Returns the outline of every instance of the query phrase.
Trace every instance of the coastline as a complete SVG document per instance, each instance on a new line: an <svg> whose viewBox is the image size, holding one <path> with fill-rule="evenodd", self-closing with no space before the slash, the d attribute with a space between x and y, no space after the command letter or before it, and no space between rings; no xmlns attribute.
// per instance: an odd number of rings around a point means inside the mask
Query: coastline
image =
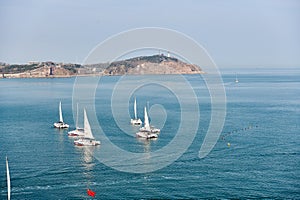
<svg viewBox="0 0 300 200"><path fill-rule="evenodd" d="M17 64L3 64L0 68L0 78L65 78L77 76L112 76L135 75L167 75L182 74L180 75L189 74L204 74L201 68L196 65L186 63L174 57L166 56L162 54L157 55L136 57L119 61L115 61L111 63L102 63L85 65L69 63L56 63L51 61L43 62L30 62L27 64L15 65Z"/></svg>
<svg viewBox="0 0 300 200"><path fill-rule="evenodd" d="M46 75L40 76L34 75L8 74L2 74L2 76L0 76L0 79L20 79L24 78L25 79L44 78L64 78L83 77L92 77L111 76L125 76L123 75L132 76L141 76L145 75L146 76L151 75L155 76L156 75L167 75L165 76L172 75L189 75L202 74L206 74L205 72L202 71L191 73L166 73L148 74L113 74L115 75L102 73L96 74L81 74L63 75Z"/></svg>

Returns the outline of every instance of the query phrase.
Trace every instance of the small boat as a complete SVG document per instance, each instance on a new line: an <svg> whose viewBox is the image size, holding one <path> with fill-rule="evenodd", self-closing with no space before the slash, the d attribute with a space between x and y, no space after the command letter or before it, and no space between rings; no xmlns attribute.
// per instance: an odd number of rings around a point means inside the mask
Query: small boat
<svg viewBox="0 0 300 200"><path fill-rule="evenodd" d="M84 136L74 141L74 145L79 146L95 146L100 145L100 141L95 140L94 136L93 136L89 122L87 116L86 110L84 108Z"/></svg>
<svg viewBox="0 0 300 200"><path fill-rule="evenodd" d="M238 83L239 81L237 77L237 75L236 73L235 83Z"/></svg>
<svg viewBox="0 0 300 200"><path fill-rule="evenodd" d="M6 165L7 179L7 199L10 200L11 190L10 176L8 163L8 159L6 156Z"/></svg>
<svg viewBox="0 0 300 200"><path fill-rule="evenodd" d="M76 119L76 126L75 130L69 131L68 134L69 137L80 137L84 136L84 129L79 127L78 124L78 113L79 111L78 106L78 102L77 104Z"/></svg>
<svg viewBox="0 0 300 200"><path fill-rule="evenodd" d="M59 104L59 121L55 123L54 122L54 127L57 128L61 129L68 128L69 128L69 125L65 123L64 123L62 114L62 110L61 101Z"/></svg>
<svg viewBox="0 0 300 200"><path fill-rule="evenodd" d="M157 138L158 136L158 134L151 131L151 129L148 116L146 106L144 109L144 126L141 128L140 128L139 132L136 133L136 136L139 137L148 139Z"/></svg>
<svg viewBox="0 0 300 200"><path fill-rule="evenodd" d="M137 108L136 99L135 97L134 104L134 119L131 119L131 124L137 126L143 125L142 124L141 118L140 120L137 116Z"/></svg>

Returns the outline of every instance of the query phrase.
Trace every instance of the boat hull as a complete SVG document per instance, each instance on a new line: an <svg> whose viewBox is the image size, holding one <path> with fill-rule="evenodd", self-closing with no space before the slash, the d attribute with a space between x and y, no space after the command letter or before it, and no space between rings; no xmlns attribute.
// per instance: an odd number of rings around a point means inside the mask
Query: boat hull
<svg viewBox="0 0 300 200"><path fill-rule="evenodd" d="M141 133L142 132L146 132L155 133L159 134L160 133L160 129L155 128L151 127L149 132L149 130L148 130L144 127L143 127L139 129Z"/></svg>
<svg viewBox="0 0 300 200"><path fill-rule="evenodd" d="M97 146L101 144L100 141L99 141L92 139L84 138L80 138L82 139L75 140L74 143L75 146Z"/></svg>
<svg viewBox="0 0 300 200"><path fill-rule="evenodd" d="M53 124L54 127L60 129L70 128L69 127L69 125L63 122L57 122Z"/></svg>
<svg viewBox="0 0 300 200"><path fill-rule="evenodd" d="M142 125L142 121L139 119L131 119L131 125L137 126L141 126Z"/></svg>
<svg viewBox="0 0 300 200"><path fill-rule="evenodd" d="M83 129L74 129L76 130L69 131L68 134L69 137L84 137L84 133Z"/></svg>
<svg viewBox="0 0 300 200"><path fill-rule="evenodd" d="M136 134L137 137L149 139L156 138L158 138L158 135L155 133L148 132L142 131L138 132Z"/></svg>

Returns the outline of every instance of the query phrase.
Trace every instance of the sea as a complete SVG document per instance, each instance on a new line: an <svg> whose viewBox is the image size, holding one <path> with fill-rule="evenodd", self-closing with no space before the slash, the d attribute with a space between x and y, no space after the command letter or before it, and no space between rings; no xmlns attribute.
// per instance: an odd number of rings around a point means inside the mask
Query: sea
<svg viewBox="0 0 300 200"><path fill-rule="evenodd" d="M80 105L94 108L99 124L90 122L95 139L101 139L101 145L96 147L76 147L73 143L74 139L67 136L68 130L73 130L76 125L76 103L74 99L74 92L76 88L76 77L64 78L0 79L0 199L7 199L7 191L5 157L8 157L11 181L11 199L170 199L300 199L300 68L244 68L221 68L222 87L225 92L225 110L224 124L218 136L218 130L213 134L217 135L215 144L206 157L200 159L199 151L210 126L221 121L212 121L212 110L216 108L211 101L211 89L206 83L207 75L183 75L194 95L182 97L172 85L181 84L171 75L157 75L154 80L168 81L164 86L152 81L154 76L133 76L129 79L138 85L131 91L118 96L124 89L117 89L127 84L119 84L123 77L119 76L101 77L95 88L93 105ZM133 118L133 98L137 99L138 116L143 120L145 107L149 110L150 123L161 129L159 136L156 140L139 140L135 135L139 128L130 125L130 118ZM151 158L155 152L162 151L174 144L182 145L176 136L181 127L186 133L186 138L180 137L181 141L189 141L179 154L177 148L169 149L162 158L171 162L165 162L161 159L153 159L156 165L144 163L123 159L119 151L112 149L107 153L106 146L110 143L130 154L146 155L143 161ZM59 120L58 105L61 100L64 120L71 127L67 130L60 130L53 128L53 123ZM189 99L197 102L197 108L182 113L182 109ZM197 128L194 136L187 131L193 130L182 126L184 120ZM78 109L78 125L83 127L83 111ZM96 126L101 126L102 133L106 135L109 140L103 140ZM87 195L87 188L97 193L94 198ZM87 82L95 77L86 77ZM88 116L93 115L89 109ZM234 82L237 76L238 83Z"/></svg>

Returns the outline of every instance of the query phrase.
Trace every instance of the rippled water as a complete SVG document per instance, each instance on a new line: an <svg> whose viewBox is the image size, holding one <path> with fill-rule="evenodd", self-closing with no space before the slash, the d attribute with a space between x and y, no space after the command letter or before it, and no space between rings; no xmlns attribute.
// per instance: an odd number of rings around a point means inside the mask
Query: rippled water
<svg viewBox="0 0 300 200"><path fill-rule="evenodd" d="M238 70L239 83L234 83L236 71L224 71L223 79L227 97L227 116L221 136L211 153L204 159L198 159L198 152L208 127L211 106L207 89L201 77L196 75L186 76L197 94L201 113L198 133L193 143L183 155L171 165L157 171L141 174L135 174L117 171L101 163L92 156L94 151L101 151L101 147L83 148L74 147L71 139L67 137L67 131L60 131L52 128L52 124L58 119L58 102L62 100L64 119L74 128L72 97L74 78L60 79L0 79L0 116L1 126L0 149L0 199L6 199L5 155L9 156L12 190L12 199L89 199L85 189L90 188L96 192L96 199L146 199L165 198L169 199L204 198L259 198L300 199L300 135L300 69L275 70ZM116 82L121 77L104 77L96 92L96 103L97 115L102 127L108 133L110 140L121 148L134 152L155 151L168 144L173 137L180 122L178 102L172 93L163 88L149 85L136 91L139 103L139 116L143 115L142 109L145 104L151 107L156 104L161 104L166 109L167 120L157 141L143 142L133 137L136 129L129 126L133 135L123 133L113 120L110 104L111 95ZM129 105L132 106L133 95ZM156 116L152 115L153 122Z"/></svg>

